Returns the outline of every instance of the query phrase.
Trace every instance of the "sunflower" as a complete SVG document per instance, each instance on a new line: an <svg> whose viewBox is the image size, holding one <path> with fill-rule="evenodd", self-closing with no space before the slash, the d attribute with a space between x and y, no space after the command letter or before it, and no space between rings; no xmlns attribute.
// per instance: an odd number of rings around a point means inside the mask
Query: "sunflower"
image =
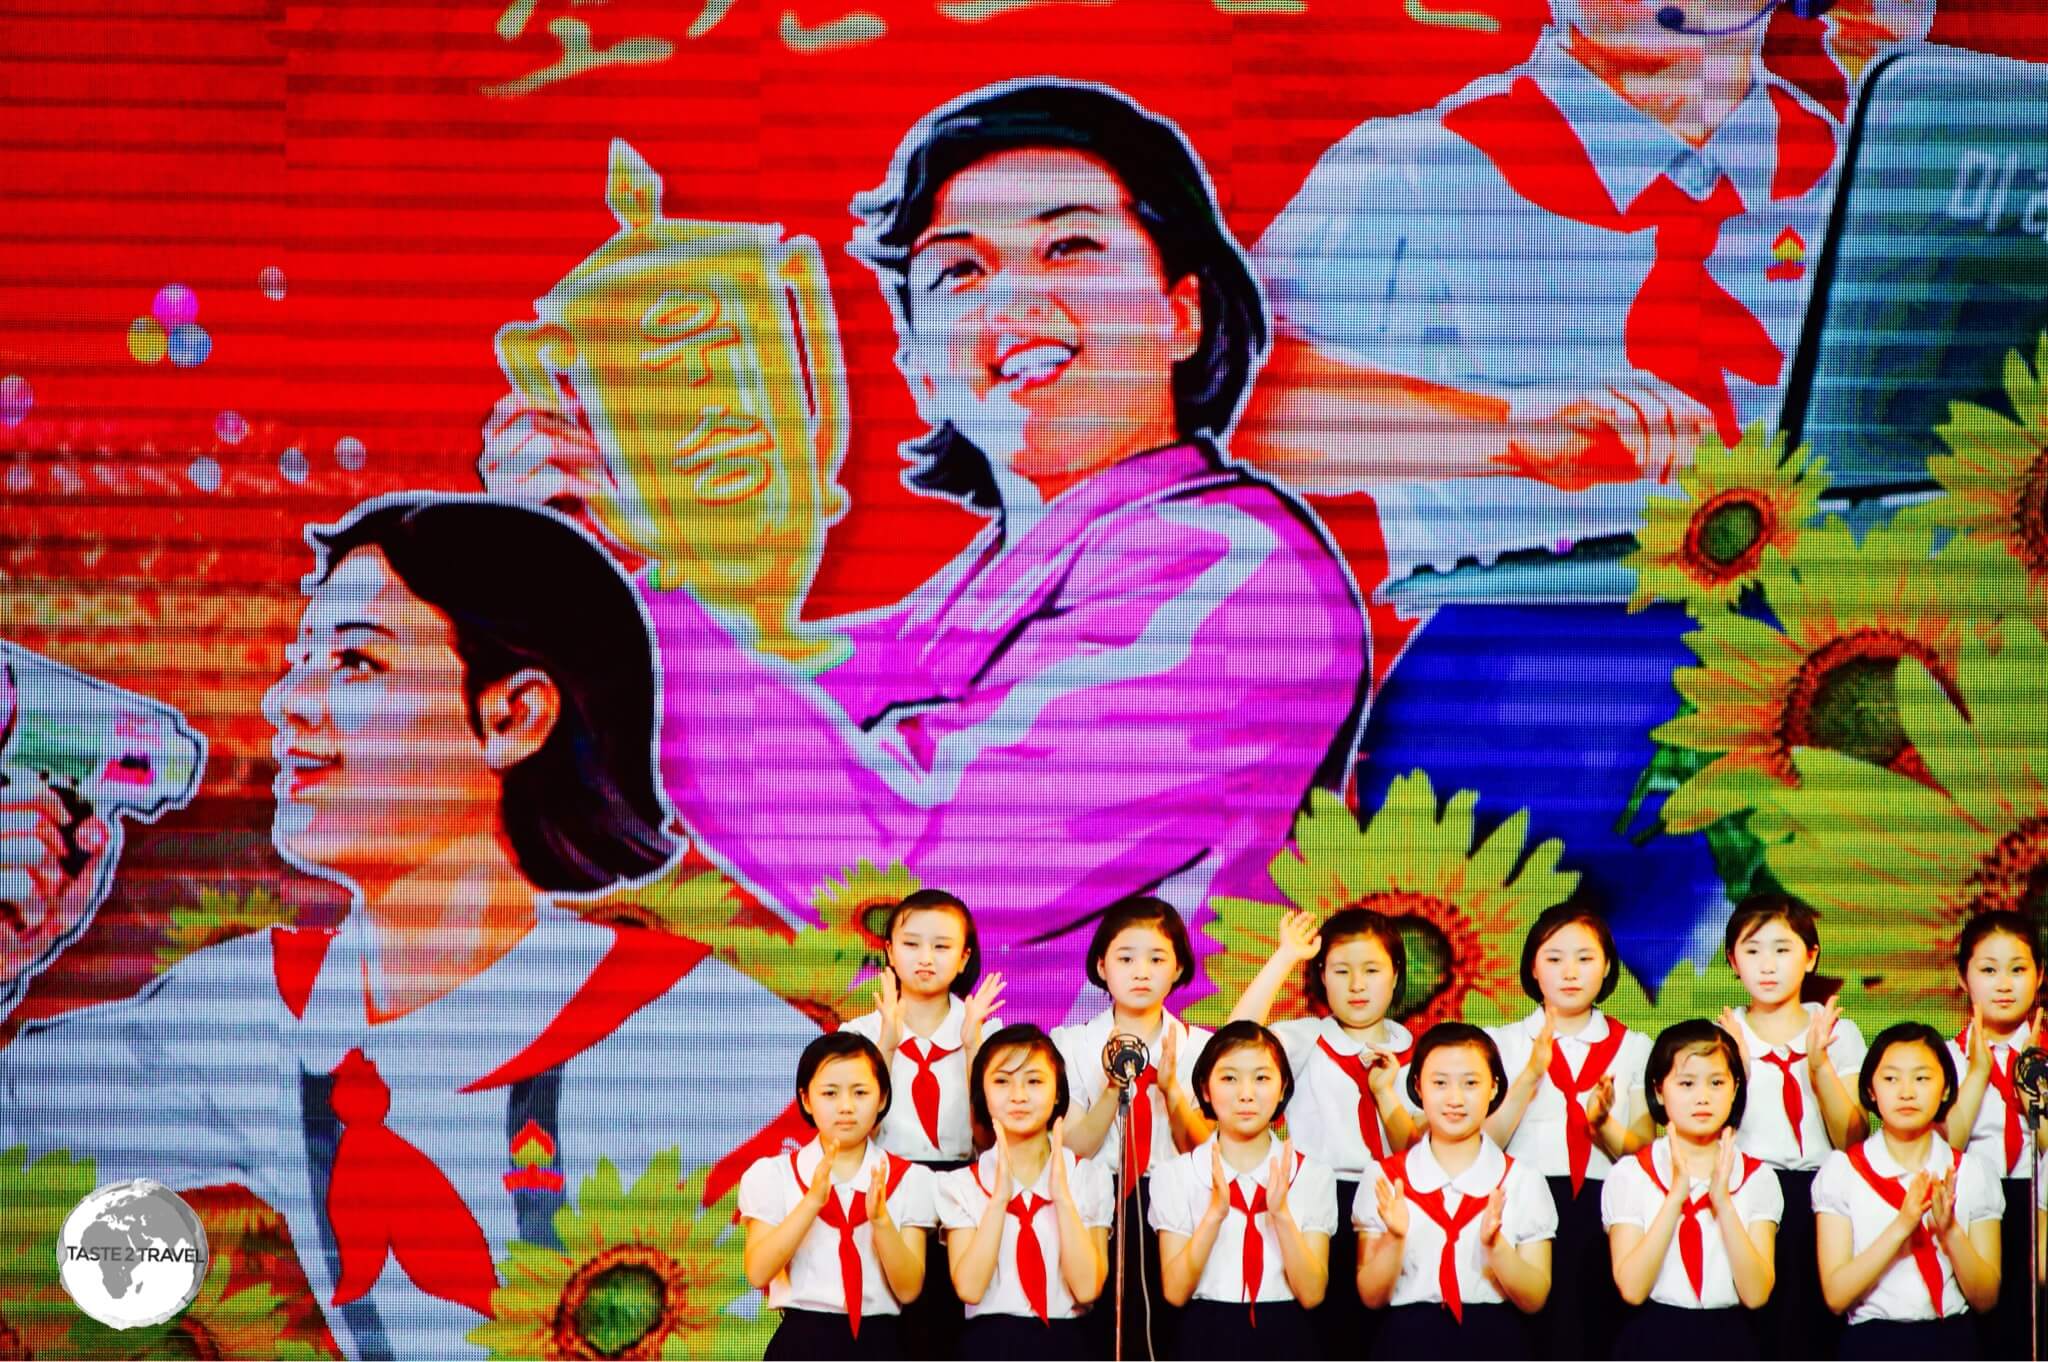
<svg viewBox="0 0 2048 1362"><path fill-rule="evenodd" d="M2028 605L2037 623L2048 624L2048 333L2043 334L2031 369L2017 350L2008 353L2004 369L2004 389L2017 421L1987 407L1965 402L1951 403L1949 420L1935 430L1950 453L1929 459L1928 472L1944 487L1947 495L1901 512L1900 520L1961 532L1952 573L1998 597L2003 610Z"/></svg>
<svg viewBox="0 0 2048 1362"><path fill-rule="evenodd" d="M605 1158L578 1189L576 1198L554 1217L560 1249L515 1240L499 1267L501 1284L493 1296L493 1319L471 1331L469 1339L498 1358L668 1358L758 1356L766 1342L767 1320L734 1315L728 1308L751 1291L744 1274L740 1231L734 1227L731 1198L703 1207L704 1171L678 1186L679 1151L658 1154L630 1189L623 1189L618 1170Z"/></svg>
<svg viewBox="0 0 2048 1362"><path fill-rule="evenodd" d="M683 869L651 883L608 895L580 907L583 915L595 921L648 928L709 943L711 934L731 923L739 904L736 884L715 869L691 870Z"/></svg>
<svg viewBox="0 0 2048 1362"><path fill-rule="evenodd" d="M215 1251L200 1292L188 1309L157 1329L158 1336L139 1349L131 1341L123 1348L118 1334L108 1338L120 1351L104 1352L92 1339L85 1350L86 1355L119 1356L138 1359L168 1357L206 1359L263 1358L282 1357L287 1342L285 1304L267 1285L252 1285L229 1291L236 1255ZM296 1340L304 1350L301 1356L332 1356L303 1340Z"/></svg>
<svg viewBox="0 0 2048 1362"><path fill-rule="evenodd" d="M69 1355L71 1323L82 1318L57 1279L55 1252L64 1220L75 1205L94 1190L96 1183L93 1161L72 1159L64 1151L51 1151L30 1163L25 1145L0 1151L0 1358L34 1358Z"/></svg>
<svg viewBox="0 0 2048 1362"><path fill-rule="evenodd" d="M229 890L201 889L198 904L182 904L171 911L164 942L157 950L159 966L168 968L200 949L276 925L290 925L297 917L272 891L259 888L242 895Z"/></svg>
<svg viewBox="0 0 2048 1362"><path fill-rule="evenodd" d="M1993 908L2048 913L2048 646L2037 627L2008 620L1999 650L1975 636L1965 641L1952 688L1916 660L1900 666L1897 684L1900 722L1933 779L1932 785L1832 751L1803 749L1794 754L1800 782L1779 797L1792 838L1767 848L1768 866L1787 890L1865 930L1834 933L1828 940L1833 969L1879 993L1886 1008L1910 1017L1953 1006L1955 983L1950 959L1958 930L1971 916Z"/></svg>
<svg viewBox="0 0 2048 1362"><path fill-rule="evenodd" d="M921 888L921 882L898 861L881 870L863 858L836 879L828 879L813 895L812 904L824 929L854 932L864 941L879 963L889 947L884 932L889 912L905 897Z"/></svg>
<svg viewBox="0 0 2048 1362"><path fill-rule="evenodd" d="M1792 553L1814 513L1825 482L1823 462L1801 448L1786 455L1783 435L1765 437L1761 423L1748 427L1732 451L1711 433L1702 439L1693 465L1678 477L1683 497L1651 497L1647 502L1638 548L1626 562L1638 573L1629 611L1638 611L1657 600L1678 601L1702 619L1714 608L1734 605L1745 586L1755 582L1768 556Z"/></svg>
<svg viewBox="0 0 2048 1362"><path fill-rule="evenodd" d="M1663 807L1662 820L1671 832L1691 832L1748 809L1759 812L1749 825L1762 836L1777 836L1772 797L1797 782L1792 753L1800 747L1832 749L1924 782L1922 759L1901 729L1893 681L1902 659L1918 660L1947 685L1968 628L1954 607L1947 559L1934 560L1928 531L1900 528L1874 530L1859 547L1844 522L1832 520L1804 535L1798 551L1781 569L1766 570L1763 587L1779 628L1733 612L1711 612L1687 639L1701 665L1676 671L1673 683L1690 708L1652 732L1659 742L1715 756L1673 792Z"/></svg>
<svg viewBox="0 0 2048 1362"><path fill-rule="evenodd" d="M1206 930L1224 949L1205 962L1218 999L1235 999L1270 954L1281 915L1289 906L1325 916L1342 908L1363 907L1399 920L1409 961L1407 984L1393 1010L1417 1029L1445 1019L1504 1021L1522 1006L1515 944L1540 911L1565 899L1577 884L1578 874L1557 869L1563 843L1547 839L1524 856L1529 818L1526 810L1515 812L1475 847L1476 791L1460 791L1440 808L1427 773L1418 770L1394 780L1380 809L1362 827L1338 795L1316 790L1295 826L1294 848L1276 855L1269 870L1287 905L1226 898L1211 900L1217 918ZM1298 992L1288 1002L1306 1008Z"/></svg>

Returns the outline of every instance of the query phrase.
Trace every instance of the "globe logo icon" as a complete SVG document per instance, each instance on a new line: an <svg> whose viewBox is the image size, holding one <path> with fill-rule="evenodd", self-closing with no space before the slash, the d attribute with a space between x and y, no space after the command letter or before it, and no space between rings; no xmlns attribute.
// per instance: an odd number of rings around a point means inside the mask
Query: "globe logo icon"
<svg viewBox="0 0 2048 1362"><path fill-rule="evenodd" d="M186 1308L196 1298L205 1277L210 1254L202 1224L189 1205L169 1188L148 1179L133 1179L103 1185L81 1201L68 1215L62 1227L58 1249L59 1279L79 1309L106 1326L125 1329L162 1323Z"/></svg>

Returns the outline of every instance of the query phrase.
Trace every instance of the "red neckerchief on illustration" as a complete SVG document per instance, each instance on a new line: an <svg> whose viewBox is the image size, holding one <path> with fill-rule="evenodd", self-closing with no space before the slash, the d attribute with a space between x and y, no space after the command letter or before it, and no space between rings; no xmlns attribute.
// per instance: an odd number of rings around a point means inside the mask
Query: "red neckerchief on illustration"
<svg viewBox="0 0 2048 1362"><path fill-rule="evenodd" d="M2019 1160L2024 1145L2023 1122L2021 1116L2021 1103L2014 1089L2013 1071L2019 1047L2016 1043L2007 1047L2004 1064L2001 1069L1995 1046L1987 1046L1991 1051L1990 1081L2005 1105L2004 1138L2004 1162L2000 1170L2002 1176L2009 1176ZM1968 1024L1955 1040L1957 1045L1967 1059L1971 1029Z"/></svg>
<svg viewBox="0 0 2048 1362"><path fill-rule="evenodd" d="M1455 1216L1446 1211L1443 1187L1424 1193L1407 1183L1405 1194L1410 1203L1422 1211L1442 1229L1444 1237L1438 1271L1441 1299L1458 1323L1462 1324L1463 1303L1456 1270L1456 1247L1462 1232L1483 1214L1488 1200L1486 1196L1464 1195ZM1407 1150L1390 1157L1382 1167L1390 1182L1406 1182ZM1504 1155L1500 1187L1504 1185L1513 1163L1512 1158Z"/></svg>
<svg viewBox="0 0 2048 1362"><path fill-rule="evenodd" d="M1926 1225L1924 1218L1915 1226L1907 1244L1928 1293L1936 1318L1944 1316L1944 1274L1939 1248L1932 1230ZM1846 1151L1850 1163L1870 1188L1894 1209L1902 1207L1905 1197L1905 1180L1878 1174L1870 1162L1864 1144L1856 1144ZM1951 1158L1955 1160L1952 1170L1960 1167L1960 1155L1950 1149Z"/></svg>
<svg viewBox="0 0 2048 1362"><path fill-rule="evenodd" d="M1325 1037L1318 1037L1318 1046L1326 1057L1353 1082L1358 1092L1357 1119L1361 1138L1372 1159L1377 1162L1387 1157L1382 1137L1376 1100L1370 1090L1367 1069L1361 1054L1344 1054L1336 1050ZM1412 1043L1409 1047L1393 1056L1397 1065L1409 1063L1414 1047Z"/></svg>
<svg viewBox="0 0 2048 1362"><path fill-rule="evenodd" d="M911 1094L915 1111L928 1141L935 1148L940 1148L938 1122L940 1098L940 1084L931 1066L937 1062L959 1052L961 1047L945 1048L927 1041L921 1054L916 1037L905 1037L897 1047L909 1056L917 1070L911 1085Z"/></svg>
<svg viewBox="0 0 2048 1362"><path fill-rule="evenodd" d="M1678 1238L1681 1258L1687 1278L1696 1300L1703 1301L1704 1233L1698 1217L1710 1206L1710 1193L1704 1192L1684 1204ZM1661 1193L1669 1194L1669 1186L1656 1170L1654 1158L1654 1145L1638 1150L1637 1161ZM1761 1165L1761 1161L1750 1156L1742 1155L1743 1180L1753 1176Z"/></svg>
<svg viewBox="0 0 2048 1362"><path fill-rule="evenodd" d="M857 1189L850 1213L841 1204L835 1188L828 1193L817 1219L838 1232L838 1256L843 1296L851 1333L857 1339L861 1324L863 1293L862 1261L854 1237L854 1231L868 1220L866 1189ZM910 1165L910 1161L893 1155L885 1155L888 1169L884 1196L894 1195ZM809 1190L798 1168L799 1151L791 1151L789 1157L793 1177L801 1194ZM824 1175L829 1179L831 1170L827 1168Z"/></svg>
<svg viewBox="0 0 2048 1362"><path fill-rule="evenodd" d="M1703 203L1687 195L1667 174L1658 174L1625 209L1616 204L1570 121L1533 78L1521 75L1506 91L1471 101L1444 114L1443 126L1484 153L1516 194L1557 217L1618 233L1654 232L1653 264L1626 316L1623 341L1629 363L1700 401L1713 412L1721 439L1732 447L1741 434L1726 376L1730 372L1760 386L1778 382L1783 354L1758 319L1714 279L1706 266L1725 222L1745 210L1741 194L1723 173ZM1832 164L1835 138L1825 120L1773 85L1768 92L1778 120L1778 149L1771 190L1773 199L1797 198L1813 187Z"/></svg>
<svg viewBox="0 0 2048 1362"><path fill-rule="evenodd" d="M1603 1039L1590 1045L1579 1072L1574 1076L1565 1058L1561 1040L1555 1039L1547 1072L1550 1080L1563 1096L1566 1110L1565 1129L1569 1170L1574 1197L1582 1190L1593 1144L1593 1131L1580 1097L1595 1086L1604 1075L1619 1049L1627 1028L1612 1018L1606 1018L1607 1034Z"/></svg>

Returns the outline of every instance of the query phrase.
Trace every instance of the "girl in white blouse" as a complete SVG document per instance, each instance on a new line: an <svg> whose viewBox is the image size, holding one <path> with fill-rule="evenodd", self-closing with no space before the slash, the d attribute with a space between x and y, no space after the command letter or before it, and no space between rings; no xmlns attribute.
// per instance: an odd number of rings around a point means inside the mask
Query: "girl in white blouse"
<svg viewBox="0 0 2048 1362"><path fill-rule="evenodd" d="M1646 1089L1652 1118L1667 1127L1668 1135L1614 1166L1604 1184L1602 1202L1617 1290L1633 1308L1615 1343L1615 1358L1740 1359L1762 1356L1751 1315L1772 1293L1775 1275L1775 1238L1783 1206L1776 1174L1766 1163L1738 1151L1736 1130L1743 1119L1747 1084L1738 1047L1730 1034L1704 1019L1666 1027L1654 1044L1646 1073Z"/></svg>
<svg viewBox="0 0 2048 1362"><path fill-rule="evenodd" d="M1725 955L1749 998L1746 1007L1723 1009L1719 1019L1742 1053L1747 1079L1747 1100L1737 1136L1738 1149L1776 1169L1785 1207L1779 1226L1777 1283L1756 1321L1760 1337L1773 1340L1781 1357L1823 1357L1837 1351L1842 1321L1826 1305L1819 1287L1811 1197L1812 1180L1829 1152L1862 1141L1868 1129L1855 1089L1867 1045L1856 1022L1840 1014L1839 1000L1805 1001L1806 983L1819 966L1820 940L1817 917L1807 904L1778 892L1752 894L1735 909L1724 931Z"/></svg>
<svg viewBox="0 0 2048 1362"><path fill-rule="evenodd" d="M991 1014L1000 1000L1004 982L1000 973L981 974L981 955L973 917L963 900L940 890L923 888L907 896L889 911L881 933L887 945L886 965L879 974L877 1008L841 1024L875 1042L890 1070L892 1090L898 1095L880 1125L876 1142L888 1153L920 1163L936 1173L963 1166L974 1154L974 1134L969 1117L968 1072L985 1031L1002 1026ZM926 1285L898 1321L908 1358L950 1358L958 1354L962 1314L941 1254L928 1255Z"/></svg>
<svg viewBox="0 0 2048 1362"><path fill-rule="evenodd" d="M1348 1211L1366 1170L1412 1143L1419 1132L1401 1091L1414 1041L1408 1030L1389 1016L1405 983L1406 953L1399 929L1391 919L1366 909L1346 907L1319 925L1314 913L1290 912L1281 920L1274 952L1240 997L1231 1017L1264 1023L1281 986L1297 971L1311 1013L1273 1023L1270 1028L1283 1044L1297 1081L1285 1111L1289 1136L1299 1151L1328 1165L1335 1173L1337 1206ZM1325 1357L1371 1354L1370 1337L1376 1321L1348 1286L1341 1286L1312 1314ZM1331 1243L1329 1275L1334 1282L1349 1283L1356 1277L1356 1239L1341 1233Z"/></svg>
<svg viewBox="0 0 2048 1362"><path fill-rule="evenodd" d="M1813 1189L1821 1283L1829 1308L1848 1316L1840 1353L1843 1358L1971 1358L1979 1355L1978 1336L1967 1313L1990 1309L2000 1292L2000 1222L2004 1197L1994 1170L1937 1138L1958 1086L1954 1066L1940 1034L1924 1023L1905 1022L1889 1027L1873 1041L1858 1080L1862 1101L1877 1114L1881 1129L1865 1142L1830 1154Z"/></svg>
<svg viewBox="0 0 2048 1362"><path fill-rule="evenodd" d="M741 1177L738 1214L746 1226L744 1268L750 1284L766 1290L768 1306L783 1313L763 1359L902 1357L897 1316L923 1287L927 1229L935 1223L934 1178L929 1170L881 1150L870 1137L892 1101L888 1070L872 1041L843 1030L820 1036L806 1047L797 1068L797 1097L805 1121L819 1131L815 1140L798 1150L761 1157Z"/></svg>
<svg viewBox="0 0 2048 1362"><path fill-rule="evenodd" d="M1595 901L1584 890L1540 914L1525 937L1521 961L1522 988L1539 1007L1520 1022L1489 1028L1511 1080L1501 1108L1486 1122L1487 1134L1503 1149L1547 1177L1558 1213L1549 1304L1534 1324L1538 1353L1559 1357L1608 1355L1620 1313L1600 1210L1600 1184L1614 1161L1629 1157L1656 1137L1644 1090L1644 1072L1650 1048L1649 1037L1630 1031L1598 1008L1618 984L1620 964L1610 930Z"/></svg>
<svg viewBox="0 0 2048 1362"><path fill-rule="evenodd" d="M1996 909L1972 916L1959 935L1955 961L1970 1004L1971 1022L1948 1048L1959 1075L1957 1098L1945 1122L1949 1144L1975 1155L2002 1175L2006 1208L2002 1236L2002 1280L2018 1282L2027 1276L2029 1146L2024 1136L2024 1099L2013 1090L2017 1056L2029 1046L2042 1044L2043 1028L2039 1003L2041 960L2035 924L2025 914ZM1998 1305L1978 1320L1987 1356L2027 1357L2031 1300L2017 1288L2002 1293Z"/></svg>
<svg viewBox="0 0 2048 1362"><path fill-rule="evenodd" d="M1328 1245L1338 1217L1330 1168L1295 1151L1271 1132L1272 1121L1292 1092L1294 1080L1285 1050L1273 1034L1257 1023L1234 1020L1215 1033L1198 1058L1193 1082L1203 1115L1216 1127L1212 1138L1158 1170L1154 1178L1151 1224L1159 1232L1162 1285L1168 1300L1183 1308L1173 1357L1186 1359L1314 1356L1321 1347L1307 1314L1322 1301L1328 1284Z"/></svg>
<svg viewBox="0 0 2048 1362"><path fill-rule="evenodd" d="M992 1034L978 1055L972 1073L971 1100L976 1127L991 1133L994 1146L974 1163L939 1176L938 1219L945 1230L952 1285L967 1309L958 1355L970 1359L1079 1359L1095 1355L1081 1313L1100 1296L1108 1269L1108 1231L1115 1204L1108 1170L1095 1161L1081 1161L1063 1145L1069 1090L1064 1064L1048 1035L1034 1025L1014 1025Z"/></svg>
<svg viewBox="0 0 2048 1362"><path fill-rule="evenodd" d="M1414 1145L1369 1172L1352 1209L1352 1224L1359 1233L1357 1291L1368 1308L1384 1309L1375 1355L1405 1358L1514 1358L1535 1356L1525 1316L1542 1308L1551 1292L1551 1249L1558 1222L1555 1204L1542 1174L1503 1152L1485 1132L1485 1119L1499 1108L1508 1086L1499 1051L1484 1029L1449 1021L1432 1027L1419 1041L1405 1086L1422 1113L1427 1133Z"/></svg>

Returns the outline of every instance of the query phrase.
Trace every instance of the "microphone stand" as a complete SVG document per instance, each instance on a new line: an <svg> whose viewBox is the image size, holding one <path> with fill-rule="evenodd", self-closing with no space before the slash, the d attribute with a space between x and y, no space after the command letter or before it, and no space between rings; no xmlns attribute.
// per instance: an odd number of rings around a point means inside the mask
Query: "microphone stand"
<svg viewBox="0 0 2048 1362"><path fill-rule="evenodd" d="M2027 1140L2029 1152L2028 1213L2025 1219L2028 1237L2029 1307L2029 1357L2032 1362L2040 1362L2042 1300L2040 1227L2038 1223L2043 1152L2040 1145L2039 1132L2044 1115L2048 1115L2048 1089L2036 1084L2025 1091L2027 1111Z"/></svg>
<svg viewBox="0 0 2048 1362"><path fill-rule="evenodd" d="M1129 1245L1127 1239L1127 1207L1135 1189L1132 1166L1135 1160L1134 1135L1131 1124L1132 1083L1118 1082L1118 1122L1120 1151L1116 1211L1116 1240L1118 1248L1115 1267L1115 1308L1113 1331L1113 1362L1123 1362L1124 1291Z"/></svg>

